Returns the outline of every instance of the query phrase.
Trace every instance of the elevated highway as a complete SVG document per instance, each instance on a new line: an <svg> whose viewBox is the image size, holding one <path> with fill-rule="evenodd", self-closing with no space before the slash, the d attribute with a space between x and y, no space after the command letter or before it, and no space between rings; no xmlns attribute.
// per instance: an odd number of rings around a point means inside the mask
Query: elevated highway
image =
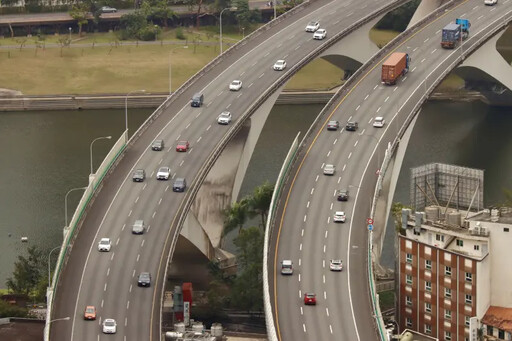
<svg viewBox="0 0 512 341"><path fill-rule="evenodd" d="M383 337L378 309L372 302L370 254L372 237L367 228L366 218L375 218L374 228L384 228L385 219L378 220L373 213L375 196L379 194L383 173L402 135L430 93L440 81L468 55L506 25L512 19L512 2L500 2L497 7L486 7L481 0L466 0L453 3L402 35L377 54L357 72L324 109L302 142L283 188L275 214L268 266L272 315L276 330L269 330L270 340L376 340ZM407 52L412 58L410 72L394 86L383 86L380 81L380 65L394 51ZM454 22L456 18L469 18L472 24L470 38L453 51L440 48L440 32L447 23ZM338 120L343 128L348 120L359 122L358 131L326 131L326 125L329 120ZM280 275L280 262L284 259L291 259L296 267L293 276ZM343 259L345 268L341 273L328 271L330 259ZM304 306L305 292L315 292L317 299L317 306ZM336 189L350 189L350 196L347 202L337 202ZM346 224L333 223L334 211L345 211L347 218ZM335 176L323 176L322 169L327 162L336 166ZM384 117L386 123L383 128L375 128L372 124L376 116ZM406 323L404 317L399 323L403 329Z"/></svg>
<svg viewBox="0 0 512 341"><path fill-rule="evenodd" d="M307 3L262 29L209 65L169 98L134 135L113 168L102 182L79 224L79 232L71 238L62 273L58 273L51 320L69 316L71 321L60 321L51 325L50 336L51 340L84 340L105 338L99 324L106 318L115 318L118 325L117 333L108 338L122 340L160 340L160 306L168 260L174 248L185 215L206 174L224 147L256 107L275 91L296 71L329 41L314 41L310 34L303 32L308 21L315 20L325 23L329 36L348 33L354 24L370 20L373 13L381 13L403 1L358 1L356 8L353 1L332 1L320 0ZM166 182L155 180L155 172L161 166L170 166L172 178L186 176L190 186L185 193L173 193L170 188L172 181ZM148 288L137 288L137 275L144 270L153 274L152 286ZM233 125L219 126L215 121L218 114L227 109L233 113ZM143 236L131 235L131 226L136 219L144 219L148 230ZM94 322L83 320L83 310L86 305L96 305L99 318ZM109 237L113 243L110 253L99 253L95 247L101 237ZM131 183L131 172L137 168L145 168L148 177L144 183ZM189 100L196 91L206 95L203 108L190 108ZM189 153L174 152L175 141L187 139L192 143ZM164 151L155 152L148 149L154 138L162 138L167 142ZM283 58L287 60L289 71L279 72L270 70L275 61ZM228 92L227 87L232 79L240 79L245 83L241 92Z"/></svg>

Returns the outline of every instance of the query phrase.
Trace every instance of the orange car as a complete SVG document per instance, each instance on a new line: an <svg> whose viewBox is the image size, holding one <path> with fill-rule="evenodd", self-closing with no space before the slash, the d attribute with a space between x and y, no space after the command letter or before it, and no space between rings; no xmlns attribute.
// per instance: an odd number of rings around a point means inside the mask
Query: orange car
<svg viewBox="0 0 512 341"><path fill-rule="evenodd" d="M87 320L95 320L96 318L96 308L93 306L86 306L84 313L84 319Z"/></svg>

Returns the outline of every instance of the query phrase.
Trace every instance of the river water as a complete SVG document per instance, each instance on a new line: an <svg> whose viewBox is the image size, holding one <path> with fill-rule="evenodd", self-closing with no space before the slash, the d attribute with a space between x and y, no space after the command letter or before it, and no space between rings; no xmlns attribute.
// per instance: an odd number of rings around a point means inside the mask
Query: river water
<svg viewBox="0 0 512 341"><path fill-rule="evenodd" d="M0 258L0 287L5 287L5 280L12 274L14 261L30 245L35 245L47 251L61 244L64 222L64 195L72 188L86 186L90 170L89 151L90 143L95 137L113 135L113 140L100 140L94 143L94 164L96 168L124 128L124 110L91 110L84 111L0 112L0 169L2 177L0 184L0 249L4 250ZM512 152L512 140L509 136L512 129L512 116L507 108L490 107L479 102L467 103L433 102L425 105L419 117L404 160L394 201L409 203L409 168L431 162L441 162L485 169L485 205L504 201L503 188L512 188L512 158L506 156ZM274 183L291 142L300 130L304 134L322 106L318 105L277 105L273 110L258 142L240 193L241 197L247 194L266 180ZM147 109L136 110L130 109L129 116L131 131L138 127L152 111ZM81 191L75 191L68 196L68 218L69 220L81 195ZM393 259L392 250L393 241L392 236L385 243L384 260L391 268ZM225 244L233 252L232 234ZM21 236L28 237L28 244L20 241ZM52 255L52 263L56 257L55 251Z"/></svg>

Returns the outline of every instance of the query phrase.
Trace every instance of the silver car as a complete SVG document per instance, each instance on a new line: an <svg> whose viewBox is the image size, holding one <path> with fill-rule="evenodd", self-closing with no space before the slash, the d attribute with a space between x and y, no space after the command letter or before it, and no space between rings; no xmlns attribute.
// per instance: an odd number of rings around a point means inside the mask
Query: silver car
<svg viewBox="0 0 512 341"><path fill-rule="evenodd" d="M331 164L325 164L325 165L323 169L323 174L326 175L334 175L335 171L335 166Z"/></svg>
<svg viewBox="0 0 512 341"><path fill-rule="evenodd" d="M168 180L170 176L170 173L171 171L169 167L160 167L158 171L156 176L157 180Z"/></svg>
<svg viewBox="0 0 512 341"><path fill-rule="evenodd" d="M132 234L143 234L145 231L145 225L143 220L136 220L133 226L132 227Z"/></svg>

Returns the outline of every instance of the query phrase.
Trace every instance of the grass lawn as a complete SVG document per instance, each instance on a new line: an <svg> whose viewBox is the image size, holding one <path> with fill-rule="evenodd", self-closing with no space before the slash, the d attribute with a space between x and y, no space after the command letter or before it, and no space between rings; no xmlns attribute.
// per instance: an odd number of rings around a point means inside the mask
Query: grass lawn
<svg viewBox="0 0 512 341"><path fill-rule="evenodd" d="M379 30L372 28L369 33L369 37L371 41L375 43L378 47L382 47L398 35L400 34L400 32L387 30Z"/></svg>
<svg viewBox="0 0 512 341"><path fill-rule="evenodd" d="M289 80L285 87L286 90L323 90L331 88L342 84L341 80L344 74L343 70L342 70L321 58L317 58L303 68Z"/></svg>
<svg viewBox="0 0 512 341"><path fill-rule="evenodd" d="M380 307L382 311L388 310L389 309L394 308L394 306L395 294L393 290L388 291L380 292L379 295Z"/></svg>

